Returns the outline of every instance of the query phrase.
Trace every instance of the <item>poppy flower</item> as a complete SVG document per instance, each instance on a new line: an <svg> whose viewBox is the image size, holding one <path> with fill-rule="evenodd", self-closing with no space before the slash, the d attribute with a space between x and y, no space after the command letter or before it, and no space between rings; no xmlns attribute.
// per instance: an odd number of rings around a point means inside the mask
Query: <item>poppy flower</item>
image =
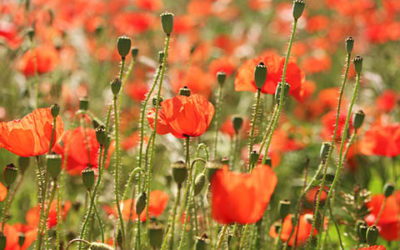
<svg viewBox="0 0 400 250"><path fill-rule="evenodd" d="M129 83L128 85L127 83L126 89L125 89L128 96L133 100L137 102L141 102L141 101L145 100L146 96L147 92L148 94L149 89L148 85L144 83Z"/></svg>
<svg viewBox="0 0 400 250"><path fill-rule="evenodd" d="M234 223L245 224L251 224L257 222L263 215L273 193L278 180L273 170L268 166L259 164L253 169L251 173L240 173L228 171L228 166L226 165L215 173L211 181L211 189L212 199L211 197L212 216L214 220L221 224L230 224Z"/></svg>
<svg viewBox="0 0 400 250"><path fill-rule="evenodd" d="M312 218L312 214L302 214L304 215L300 215L299 221L299 225L295 227L294 232L296 233L297 231L297 246L302 245L307 242L308 237L309 238L311 231L312 227L311 220L308 218ZM292 215L288 214L285 218L281 227L282 228L281 239L283 242L287 242L290 236L291 232L293 228L292 219ZM275 226L273 225L270 229L269 235L274 238L277 238L279 234L276 230ZM295 242L295 234L293 234L288 244L290 246L294 246ZM317 232L314 228L314 232L313 235L317 235Z"/></svg>
<svg viewBox="0 0 400 250"><path fill-rule="evenodd" d="M28 210L26 214L26 218L25 218L28 224L29 225L36 228L39 224L40 218L40 209L41 211L40 205L37 206L32 208ZM57 223L57 201L53 201L50 206L49 214L47 222L47 227L50 228L54 227ZM60 211L61 215L60 216L64 221L72 205L70 201L67 201L62 204L60 204Z"/></svg>
<svg viewBox="0 0 400 250"><path fill-rule="evenodd" d="M59 59L58 52L54 47L50 46L40 46L42 47L37 47L32 50L27 51L23 56L19 62L18 67L19 70L22 71L25 76L34 76L36 71L39 74L43 74L51 71L55 69L58 63Z"/></svg>
<svg viewBox="0 0 400 250"><path fill-rule="evenodd" d="M0 122L0 145L9 151L15 154L23 157L36 156L44 154L49 151L53 125L53 118L50 108L40 108L35 110L21 119L8 122ZM62 134L64 129L64 125L60 116L58 116L56 120L56 129L53 142L55 143Z"/></svg>
<svg viewBox="0 0 400 250"><path fill-rule="evenodd" d="M222 57L212 61L209 66L209 70L211 74L215 76L218 72L222 72L226 73L227 76L229 76L233 74L235 70L235 65L232 59L231 59L227 57Z"/></svg>
<svg viewBox="0 0 400 250"><path fill-rule="evenodd" d="M149 216L152 217L154 216L157 217L161 215L165 209L167 205L169 199L169 195L160 190L155 190L150 192L149 203ZM122 202L121 206L122 210L122 216L124 220L136 220L138 217L135 210L135 199L129 199ZM116 207L112 208L106 207L107 213L115 216L119 216L118 215ZM140 216L140 221L146 221L146 212L147 208L144 209Z"/></svg>
<svg viewBox="0 0 400 250"><path fill-rule="evenodd" d="M130 136L126 138L122 141L121 146L124 150L129 150L136 147L139 144L140 140L140 135L139 131L134 131ZM147 143L148 139L147 137L144 137L144 142Z"/></svg>
<svg viewBox="0 0 400 250"><path fill-rule="evenodd" d="M382 238L389 241L394 241L400 239L400 191L397 191L396 193L388 197L383 211L377 225L379 229L379 233ZM383 194L372 195L370 202L367 203L367 206L370 211L370 213L364 218L368 225L372 225L376 223L375 222L381 209L383 202L385 198Z"/></svg>
<svg viewBox="0 0 400 250"><path fill-rule="evenodd" d="M82 170L89 166L93 168L98 168L98 160L99 150L100 146L96 138L96 133L94 129L90 128L77 127L76 129L66 131L58 143L54 146L53 150L58 154L61 154L63 159L63 165L64 163L64 158L67 154L66 165L66 169L68 173L74 176L81 174ZM108 167L110 157L114 150L113 141L109 147L106 165L104 166Z"/></svg>
<svg viewBox="0 0 400 250"><path fill-rule="evenodd" d="M27 250L36 239L37 233L37 229L28 225L21 224L17 223L19 224L10 225L6 224L5 223L3 232L6 237L6 245L4 250ZM19 241L19 234L23 232L25 236L25 240L22 246L20 248ZM1 227L1 222L0 225Z"/></svg>
<svg viewBox="0 0 400 250"><path fill-rule="evenodd" d="M163 5L161 0L136 0L134 1L137 7L144 10L152 11L156 11L161 9Z"/></svg>
<svg viewBox="0 0 400 250"><path fill-rule="evenodd" d="M302 64L302 69L308 74L313 74L322 72L327 71L331 68L331 59L329 55L325 54L319 54L321 55L312 56L305 59Z"/></svg>
<svg viewBox="0 0 400 250"><path fill-rule="evenodd" d="M315 187L311 189L306 193L306 200L310 203L314 204L314 201L318 199L319 193L319 187ZM326 188L323 188L323 193L322 191L320 201L323 202L326 200L327 196L327 195L329 191L328 187L324 187Z"/></svg>
<svg viewBox="0 0 400 250"><path fill-rule="evenodd" d="M172 88L175 93L179 93L180 88L186 86L190 89L193 94L200 94L207 98L210 96L213 86L216 81L215 76L203 71L200 67L196 66L191 66L184 70L178 70L171 72L171 79L170 84Z"/></svg>
<svg viewBox="0 0 400 250"><path fill-rule="evenodd" d="M321 137L325 140L331 141L329 140L331 140L334 133L336 121L336 113L338 113L334 110L332 110L322 117L323 129L321 132ZM342 111L339 115L337 134L336 140L340 140L341 136L343 132L347 115L348 114ZM351 130L352 126L352 120L350 120L349 123L349 127Z"/></svg>
<svg viewBox="0 0 400 250"><path fill-rule="evenodd" d="M159 112L157 127L157 133L161 134L172 133L176 138L195 137L200 136L206 131L210 124L214 113L214 106L206 99L203 96L194 94L190 96L177 96L166 100L161 103L161 108ZM150 125L154 130L154 116L155 110L151 109L147 116Z"/></svg>
<svg viewBox="0 0 400 250"><path fill-rule="evenodd" d="M155 17L148 13L138 12L131 12L127 13L121 13L115 16L114 21L114 25L117 30L120 34L125 34L130 35L143 33L149 30L152 26L155 20Z"/></svg>
<svg viewBox="0 0 400 250"><path fill-rule="evenodd" d="M357 250L386 250L386 247L382 245L376 245L367 247L359 248ZM357 249L353 249L355 250Z"/></svg>
<svg viewBox="0 0 400 250"><path fill-rule="evenodd" d="M361 148L360 149L363 154L368 155L372 155L392 157L396 156L400 154L400 124L393 124L387 125L375 124L370 127L370 129L365 132L363 140L362 138L362 143L360 143Z"/></svg>
<svg viewBox="0 0 400 250"><path fill-rule="evenodd" d="M0 202L4 201L7 196L7 194L8 192L6 187L0 182Z"/></svg>
<svg viewBox="0 0 400 250"><path fill-rule="evenodd" d="M285 61L285 57L280 57L276 52L270 51L266 51L261 56L245 61L243 64L238 70L235 80L235 91L249 91L256 92L257 88L254 81L254 70L257 65L262 62L266 65L268 72L265 84L264 85L261 90L262 93L271 94L275 94L276 88L278 84L282 78L283 69ZM301 87L304 80L304 74L293 59L289 59L285 81L290 85L289 94L293 96L298 100L302 99L301 98Z"/></svg>
<svg viewBox="0 0 400 250"><path fill-rule="evenodd" d="M397 95L394 91L390 90L385 90L376 100L376 104L378 108L379 109L384 112L390 112L396 106L398 99Z"/></svg>

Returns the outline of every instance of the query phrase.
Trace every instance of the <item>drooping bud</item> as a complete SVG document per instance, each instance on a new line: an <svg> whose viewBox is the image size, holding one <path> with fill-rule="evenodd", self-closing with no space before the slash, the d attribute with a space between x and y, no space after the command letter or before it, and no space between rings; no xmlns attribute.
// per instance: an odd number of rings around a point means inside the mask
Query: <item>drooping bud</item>
<svg viewBox="0 0 400 250"><path fill-rule="evenodd" d="M165 57L164 51L159 51L158 56L158 63L161 65L163 63L164 55Z"/></svg>
<svg viewBox="0 0 400 250"><path fill-rule="evenodd" d="M4 170L4 180L6 184L8 187L14 183L16 179L18 174L18 170L12 162L11 164L7 165Z"/></svg>
<svg viewBox="0 0 400 250"><path fill-rule="evenodd" d="M4 250L5 249L7 240L6 237L3 232L0 232L0 250Z"/></svg>
<svg viewBox="0 0 400 250"><path fill-rule="evenodd" d="M384 194L386 198L392 195L395 189L395 187L393 183L387 183L386 185L385 183L384 190Z"/></svg>
<svg viewBox="0 0 400 250"><path fill-rule="evenodd" d="M88 167L82 171L82 177L83 183L88 190L90 190L93 186L95 181L95 177L94 170Z"/></svg>
<svg viewBox="0 0 400 250"><path fill-rule="evenodd" d="M53 117L54 118L55 118L59 115L60 109L59 105L57 104L53 104L51 107L51 113Z"/></svg>
<svg viewBox="0 0 400 250"><path fill-rule="evenodd" d="M191 90L186 86L182 87L184 88L180 88L179 93L179 95L184 96L188 96L188 98L191 94Z"/></svg>
<svg viewBox="0 0 400 250"><path fill-rule="evenodd" d="M21 248L24 244L26 237L24 233L22 232L20 232L18 238L18 243Z"/></svg>
<svg viewBox="0 0 400 250"><path fill-rule="evenodd" d="M355 114L353 120L353 126L355 130L359 129L362 125L365 117L365 113L361 110L360 110L356 113Z"/></svg>
<svg viewBox="0 0 400 250"><path fill-rule="evenodd" d="M171 167L172 167L172 171L173 177L178 186L182 184L186 179L188 175L188 172L186 164L182 161L178 161L178 162L173 163Z"/></svg>
<svg viewBox="0 0 400 250"><path fill-rule="evenodd" d="M163 240L163 225L159 223L155 222L151 222L149 225L148 232L150 244L154 249L158 249L161 247Z"/></svg>
<svg viewBox="0 0 400 250"><path fill-rule="evenodd" d="M255 150L251 152L249 160L249 164L250 166L254 166L258 161L259 157L259 153L258 155L257 150L256 152Z"/></svg>
<svg viewBox="0 0 400 250"><path fill-rule="evenodd" d="M300 18L302 15L305 7L305 3L304 0L294 0L293 4L293 8L292 10L294 19L296 20Z"/></svg>
<svg viewBox="0 0 400 250"><path fill-rule="evenodd" d="M280 217L282 220L289 214L291 202L288 200L281 200L279 204L279 211Z"/></svg>
<svg viewBox="0 0 400 250"><path fill-rule="evenodd" d="M83 97L79 99L79 109L82 110L87 111L89 108L89 101L87 97Z"/></svg>
<svg viewBox="0 0 400 250"><path fill-rule="evenodd" d="M196 177L194 187L194 195L196 196L200 193L201 193L202 190L205 184L206 180L205 174L201 173Z"/></svg>
<svg viewBox="0 0 400 250"><path fill-rule="evenodd" d="M145 192L142 192L137 198L136 200L135 207L137 215L140 216L140 215L143 211L146 205L146 202L147 196Z"/></svg>
<svg viewBox="0 0 400 250"><path fill-rule="evenodd" d="M331 147L331 144L328 142L324 142L321 147L320 151L320 155L321 161L325 162L328 156L329 151Z"/></svg>
<svg viewBox="0 0 400 250"><path fill-rule="evenodd" d="M129 37L125 36L120 36L117 41L117 45L118 51L122 59L126 59L125 58L129 53L131 46L131 39Z"/></svg>
<svg viewBox="0 0 400 250"><path fill-rule="evenodd" d="M207 170L207 177L210 182L211 182L212 178L216 172L218 170L222 169L222 164L217 161L208 161L205 166Z"/></svg>
<svg viewBox="0 0 400 250"><path fill-rule="evenodd" d="M21 174L25 174L24 173L29 166L30 164L30 158L28 157L19 157L18 160L18 164L19 172L20 170Z"/></svg>
<svg viewBox="0 0 400 250"><path fill-rule="evenodd" d="M254 78L256 87L260 90L264 85L267 77L267 69L264 63L262 62L260 62L255 68Z"/></svg>
<svg viewBox="0 0 400 250"><path fill-rule="evenodd" d="M161 21L163 30L168 37L171 33L173 29L173 23L174 15L173 14L168 12L165 12L161 14Z"/></svg>
<svg viewBox="0 0 400 250"><path fill-rule="evenodd" d="M366 242L370 245L375 245L376 242L378 238L379 234L379 229L375 226L370 226L367 231L366 236Z"/></svg>
<svg viewBox="0 0 400 250"><path fill-rule="evenodd" d="M137 56L138 56L139 50L137 47L132 47L131 51L131 55L133 60L136 60Z"/></svg>
<svg viewBox="0 0 400 250"><path fill-rule="evenodd" d="M238 134L240 129L242 128L243 122L243 118L239 116L234 116L232 119L233 127L235 131L236 134Z"/></svg>
<svg viewBox="0 0 400 250"><path fill-rule="evenodd" d="M119 78L115 78L111 83L111 89L114 96L118 95L118 94L120 91L122 84L121 80Z"/></svg>
<svg viewBox="0 0 400 250"><path fill-rule="evenodd" d="M345 44L346 50L348 54L352 54L351 53L353 49L354 44L354 40L351 36L347 38L345 42Z"/></svg>
<svg viewBox="0 0 400 250"><path fill-rule="evenodd" d="M57 179L61 171L62 160L61 155L55 154L49 154L47 155L46 156L47 166L47 170L50 175L53 179Z"/></svg>
<svg viewBox="0 0 400 250"><path fill-rule="evenodd" d="M363 59L361 56L356 56L354 59L354 64L355 70L358 75L361 74L362 69Z"/></svg>
<svg viewBox="0 0 400 250"><path fill-rule="evenodd" d="M104 125L101 125L96 128L96 138L97 140L100 145L104 146L106 145L108 140L106 132L106 129Z"/></svg>
<svg viewBox="0 0 400 250"><path fill-rule="evenodd" d="M217 73L217 78L218 82L221 86L225 83L226 77L226 73L221 71Z"/></svg>

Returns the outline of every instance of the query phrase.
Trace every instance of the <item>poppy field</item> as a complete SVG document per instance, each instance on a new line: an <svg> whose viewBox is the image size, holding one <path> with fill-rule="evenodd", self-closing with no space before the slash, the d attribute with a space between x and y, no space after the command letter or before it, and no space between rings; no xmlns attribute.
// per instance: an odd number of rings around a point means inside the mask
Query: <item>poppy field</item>
<svg viewBox="0 0 400 250"><path fill-rule="evenodd" d="M400 0L49 0L3 0L0 4L0 174L0 250L40 249L65 250L150 249L173 250L263 249L268 250L360 249L383 250L400 249L400 86Z"/></svg>

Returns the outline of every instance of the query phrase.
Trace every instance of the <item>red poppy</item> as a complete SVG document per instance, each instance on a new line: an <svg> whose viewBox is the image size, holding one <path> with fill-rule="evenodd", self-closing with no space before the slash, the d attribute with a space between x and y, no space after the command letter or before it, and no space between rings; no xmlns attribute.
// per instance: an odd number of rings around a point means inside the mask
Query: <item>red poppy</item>
<svg viewBox="0 0 400 250"><path fill-rule="evenodd" d="M206 99L203 96L194 94L190 96L177 96L170 99L166 100L161 103L161 109L159 110L159 114L157 126L157 133L162 134L169 133L173 134L176 138L195 137L200 136L206 131L210 124L214 113L214 106ZM147 116L150 126L154 129L154 109L151 109Z"/></svg>
<svg viewBox="0 0 400 250"><path fill-rule="evenodd" d="M58 63L59 59L58 52L54 47L50 46L43 46L41 47L37 47L32 50L27 51L23 56L18 65L19 70L23 72L25 76L34 76L36 71L39 75L40 74L46 73L54 70Z"/></svg>
<svg viewBox="0 0 400 250"><path fill-rule="evenodd" d="M155 11L159 10L162 8L163 4L161 0L135 0L135 3L137 7L144 10Z"/></svg>
<svg viewBox="0 0 400 250"><path fill-rule="evenodd" d="M42 155L49 151L53 125L53 118L50 108L40 108L35 110L21 119L8 122L0 122L0 145L9 151L17 155L24 157ZM56 120L56 130L53 142L56 142L58 138L62 135L64 129L64 125L60 116L58 116Z"/></svg>
<svg viewBox="0 0 400 250"><path fill-rule="evenodd" d="M275 94L276 87L282 78L282 74L285 61L285 58L280 56L276 53L271 51L267 51L260 56L256 58L245 61L239 69L235 79L235 91L249 91L256 92L257 89L254 80L254 70L256 65L262 62L266 65L268 72L267 76L266 81L262 89L262 93L271 94ZM285 80L290 86L289 94L293 96L298 100L301 100L301 87L304 80L304 74L293 59L290 59L288 65L286 76Z"/></svg>
<svg viewBox="0 0 400 250"><path fill-rule="evenodd" d="M207 98L210 96L213 86L216 81L215 77L208 73L203 71L200 67L196 66L192 66L184 70L176 70L171 73L171 79L170 84L172 88L175 93L179 93L180 88L187 86L191 90L193 94L201 94Z"/></svg>
<svg viewBox="0 0 400 250"><path fill-rule="evenodd" d="M213 219L222 224L230 224L234 223L245 224L251 224L257 222L263 215L266 208L267 207L278 180L273 170L268 166L259 164L254 168L250 174L232 172L228 171L228 166L225 165L222 170L218 170L213 177L211 181L212 205L212 215Z"/></svg>
<svg viewBox="0 0 400 250"><path fill-rule="evenodd" d="M227 57L222 57L212 61L209 66L209 70L211 74L211 75L215 76L218 72L224 72L228 76L232 75L235 70L235 64L232 59L231 59Z"/></svg>
<svg viewBox="0 0 400 250"><path fill-rule="evenodd" d="M139 144L140 140L140 135L139 131L134 131L130 136L126 138L122 141L121 146L124 150L129 150L136 147ZM144 139L144 140L147 144L148 139L146 136Z"/></svg>
<svg viewBox="0 0 400 250"><path fill-rule="evenodd" d="M330 111L330 112L323 116L322 120L323 126L324 126L322 131L321 132L321 137L325 140L331 141L335 128L336 120L336 113L338 113L334 110ZM343 132L347 115L347 113L343 112L339 115L337 134L336 140L340 140L341 136ZM350 120L349 123L349 128L352 128L352 120Z"/></svg>
<svg viewBox="0 0 400 250"><path fill-rule="evenodd" d="M307 242L307 240L309 237L311 232L312 226L310 218L312 218L312 214L304 214L300 216L299 221L299 225L295 227L294 232L296 233L297 231L297 246L301 245ZM289 239L291 232L293 228L292 219L292 215L288 214L284 220L282 227L281 239L284 243L285 242ZM274 224L270 229L269 235L274 238L278 238L278 232L276 232ZM290 239L288 246L294 246L295 238L296 238L294 233ZM313 235L317 235L317 232L314 228L314 232Z"/></svg>
<svg viewBox="0 0 400 250"><path fill-rule="evenodd" d="M129 12L131 13L121 13L116 16L115 15L114 22L113 22L115 27L120 34L124 34L131 35L148 31L152 26L155 20L154 16L150 15L151 14L140 12L142 13Z"/></svg>
<svg viewBox="0 0 400 250"><path fill-rule="evenodd" d="M306 196L306 200L311 203L314 204L314 201L318 199L319 193L319 187L314 187L307 192ZM323 188L323 193L322 191L320 201L322 202L326 200L327 196L327 195L329 191L328 187L324 187L326 188Z"/></svg>
<svg viewBox="0 0 400 250"><path fill-rule="evenodd" d="M4 201L7 196L7 194L8 192L6 187L0 182L0 202Z"/></svg>
<svg viewBox="0 0 400 250"><path fill-rule="evenodd" d="M322 72L327 71L331 68L331 59L329 55L325 54L319 54L321 55L312 56L305 59L302 64L302 69L308 74L313 74Z"/></svg>
<svg viewBox="0 0 400 250"><path fill-rule="evenodd" d="M376 100L376 104L378 108L384 112L390 112L396 106L398 99L397 95L394 91L390 90L385 90Z"/></svg>
<svg viewBox="0 0 400 250"><path fill-rule="evenodd" d="M223 124L221 125L220 130L223 134L227 134L228 135L232 138L234 137L236 133L233 125L232 116L228 116ZM250 120L246 118L244 118L242 127L239 131L239 136L241 136L243 138L247 136L250 129Z"/></svg>
<svg viewBox="0 0 400 250"><path fill-rule="evenodd" d="M382 245L376 245L367 247L359 248L357 250L386 250L386 247ZM355 250L357 249L353 249Z"/></svg>
<svg viewBox="0 0 400 250"><path fill-rule="evenodd" d="M53 149L56 153L61 154L63 159L63 164L65 155L67 155L66 165L66 169L69 174L74 175L80 175L82 171L89 166L93 168L98 168L98 160L99 150L100 146L96 138L96 134L95 130L91 128L86 128L79 127L65 132L60 141L55 145ZM110 157L114 150L114 146L112 142L108 151L106 166L107 168L110 158Z"/></svg>
<svg viewBox="0 0 400 250"><path fill-rule="evenodd" d="M384 209L380 218L377 225L379 229L379 233L382 238L389 241L394 241L400 239L400 191L397 191L395 194L388 197ZM384 200L384 196L385 195L381 194L371 196L371 201L367 203L367 206L370 211L370 213L365 217L365 221L370 225L376 224L375 222L381 209Z"/></svg>
<svg viewBox="0 0 400 250"><path fill-rule="evenodd" d="M40 209L41 211L40 205L37 206L32 208L27 211L26 216L26 220L29 226L31 226L35 228L39 225L40 217ZM50 206L49 214L47 222L47 227L50 228L54 227L57 223L57 202L53 201ZM61 214L61 217L64 221L72 205L70 201L67 201L62 204L60 204L60 208L59 210Z"/></svg>
<svg viewBox="0 0 400 250"><path fill-rule="evenodd" d="M36 239L37 233L37 229L28 225L21 224L17 224L11 225L5 224L4 226L4 230L3 232L6 237L6 245L4 250L27 250ZM22 246L19 245L19 234L23 232L25 236L25 240Z"/></svg>
<svg viewBox="0 0 400 250"><path fill-rule="evenodd" d="M144 83L129 83L128 85L127 83L126 89L125 89L128 96L133 100L137 102L141 102L141 101L145 100L146 96L147 92L148 94L149 89L148 85Z"/></svg>
<svg viewBox="0 0 400 250"><path fill-rule="evenodd" d="M386 125L376 124L371 126L369 130L364 134L364 138L362 139L362 143L360 143L361 148L360 149L363 154L368 155L374 155L392 157L396 156L400 154L400 124L394 124Z"/></svg>

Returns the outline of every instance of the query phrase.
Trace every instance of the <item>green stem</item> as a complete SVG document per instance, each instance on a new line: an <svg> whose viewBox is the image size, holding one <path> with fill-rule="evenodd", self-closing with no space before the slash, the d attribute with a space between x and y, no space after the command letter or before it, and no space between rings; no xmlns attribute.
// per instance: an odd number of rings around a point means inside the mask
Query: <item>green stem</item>
<svg viewBox="0 0 400 250"><path fill-rule="evenodd" d="M386 205L387 200L386 196L385 198L382 205L381 206L380 210L376 219L374 225L377 226L384 210Z"/></svg>
<svg viewBox="0 0 400 250"><path fill-rule="evenodd" d="M8 195L10 188L8 185L7 190L7 195L5 200L5 204L3 205L2 220L1 232L4 232L4 227L6 222L7 216L7 210L9 199L9 195Z"/></svg>
<svg viewBox="0 0 400 250"><path fill-rule="evenodd" d="M47 226L47 222L51 206L51 204L54 199L57 187L56 181L54 181L54 185L52 190L48 204L47 210L45 216L45 222L44 229L45 241L46 249L50 249L49 246L49 240Z"/></svg>
<svg viewBox="0 0 400 250"><path fill-rule="evenodd" d="M223 241L228 227L228 224L225 224L222 229L222 231L220 235L215 249L217 250L221 248L222 244Z"/></svg>
<svg viewBox="0 0 400 250"><path fill-rule="evenodd" d="M54 117L53 120L53 126L51 135L51 139L49 147L49 149L48 153L51 153L51 151L54 141L56 129L56 117Z"/></svg>
<svg viewBox="0 0 400 250"><path fill-rule="evenodd" d="M215 127L214 146L214 159L218 158L217 157L217 147L218 143L219 127L219 120L220 108L222 96L222 87L220 83L218 86L218 90L216 99L215 112L214 118L215 122Z"/></svg>
<svg viewBox="0 0 400 250"><path fill-rule="evenodd" d="M171 237L170 244L171 248L172 248L174 239L175 228L175 224L176 218L177 208L180 202L181 190L181 185L178 185L177 194L174 205L172 215L169 219L169 224L166 236L164 238L161 248L161 250L163 250L167 249L169 240Z"/></svg>
<svg viewBox="0 0 400 250"><path fill-rule="evenodd" d="M40 205L40 214L39 223L38 227L36 244L35 249L37 250L41 249L42 243L42 230L43 224L47 223L42 221L44 221L44 213L45 205L47 190L48 181L48 177L46 174L42 165L42 161L38 155L36 158L38 165L37 175L38 179L38 184L40 196L38 198ZM45 178L45 180L42 179Z"/></svg>
<svg viewBox="0 0 400 250"><path fill-rule="evenodd" d="M56 196L57 202L56 207L57 205L57 216L56 233L56 243L57 249L61 249L60 242L60 224L61 226L60 219L61 219L59 205L60 207L60 189L58 185L57 186L57 192Z"/></svg>
<svg viewBox="0 0 400 250"><path fill-rule="evenodd" d="M255 127L257 120L258 108L259 110L261 95L261 89L257 89L256 98L256 102L252 119L250 134L249 143L249 160L250 160L253 149L254 141L255 141L254 134ZM252 171L250 170L254 167L253 166L249 166L249 170Z"/></svg>
<svg viewBox="0 0 400 250"><path fill-rule="evenodd" d="M284 218L282 218L281 221L281 223L278 236L275 241L275 249L278 250L280 245L283 226L284 222Z"/></svg>

